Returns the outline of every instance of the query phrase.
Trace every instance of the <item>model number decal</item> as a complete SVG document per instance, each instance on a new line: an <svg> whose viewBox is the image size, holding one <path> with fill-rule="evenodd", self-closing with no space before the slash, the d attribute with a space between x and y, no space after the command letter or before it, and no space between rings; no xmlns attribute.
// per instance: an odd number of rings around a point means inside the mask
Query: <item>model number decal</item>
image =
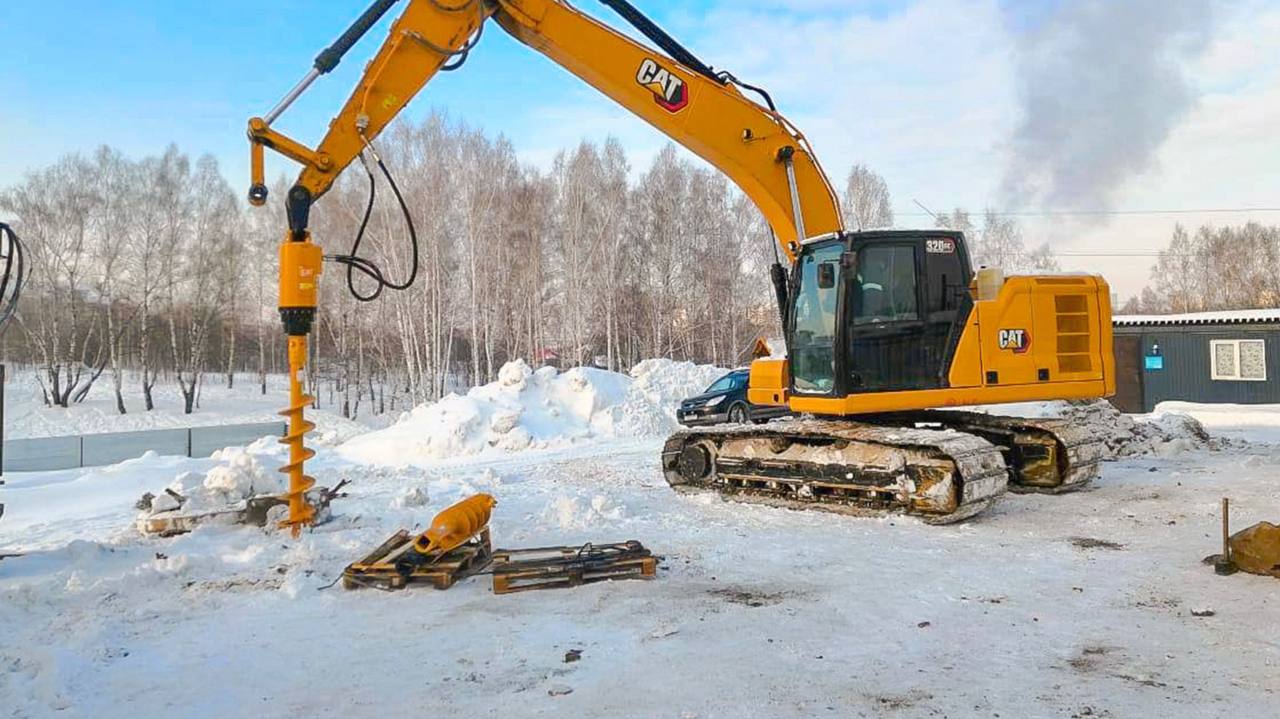
<svg viewBox="0 0 1280 719"><path fill-rule="evenodd" d="M642 61L636 77L639 84L652 92L658 105L669 112L676 113L684 109L689 103L688 88L686 82L675 73L660 66L655 60L647 58Z"/></svg>
<svg viewBox="0 0 1280 719"><path fill-rule="evenodd" d="M1029 349L1031 341L1029 333L1024 329L1002 329L998 331L998 340L999 348L1003 350L1011 350L1016 353L1024 353Z"/></svg>
<svg viewBox="0 0 1280 719"><path fill-rule="evenodd" d="M926 241L925 249L928 253L939 254L954 254L956 248L954 240L948 239L930 239Z"/></svg>

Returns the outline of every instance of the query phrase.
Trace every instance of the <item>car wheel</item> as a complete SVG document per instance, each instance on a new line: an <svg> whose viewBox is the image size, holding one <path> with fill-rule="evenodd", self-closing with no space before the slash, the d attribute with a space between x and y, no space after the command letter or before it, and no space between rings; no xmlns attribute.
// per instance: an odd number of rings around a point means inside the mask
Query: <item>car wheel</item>
<svg viewBox="0 0 1280 719"><path fill-rule="evenodd" d="M748 409L743 405L737 404L730 408L728 416L729 423L734 424L746 424L750 419Z"/></svg>

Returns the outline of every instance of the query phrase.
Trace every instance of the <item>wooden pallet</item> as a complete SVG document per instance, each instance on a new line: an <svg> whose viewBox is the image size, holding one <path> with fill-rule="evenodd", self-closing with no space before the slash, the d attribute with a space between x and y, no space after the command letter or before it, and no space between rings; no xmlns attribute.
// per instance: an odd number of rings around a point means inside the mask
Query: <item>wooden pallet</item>
<svg viewBox="0 0 1280 719"><path fill-rule="evenodd" d="M493 557L489 531L486 527L480 534L432 563L403 568L398 566L400 558L411 549L416 536L402 529L363 559L348 566L343 573L343 586L347 589L366 587L395 590L416 584L429 584L440 590L448 589L458 581L483 570Z"/></svg>
<svg viewBox="0 0 1280 719"><path fill-rule="evenodd" d="M497 550L493 555L492 569L494 594L504 594L533 590L574 587L586 584L617 579L649 579L655 577L658 559L638 542L633 541L618 544L552 547L520 550Z"/></svg>

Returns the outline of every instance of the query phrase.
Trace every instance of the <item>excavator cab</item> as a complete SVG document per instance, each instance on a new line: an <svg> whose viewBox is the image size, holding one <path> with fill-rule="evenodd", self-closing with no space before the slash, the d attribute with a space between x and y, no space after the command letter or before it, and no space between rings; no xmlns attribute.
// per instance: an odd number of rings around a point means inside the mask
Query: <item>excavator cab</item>
<svg viewBox="0 0 1280 719"><path fill-rule="evenodd" d="M971 265L963 233L941 230L838 233L808 241L799 248L784 296L789 359L753 362L750 397L755 404L789 404L792 411L830 417L1050 399L1089 399L1114 393L1109 285L1096 275L1002 276L998 270L983 270L989 281L979 282Z"/></svg>
<svg viewBox="0 0 1280 719"><path fill-rule="evenodd" d="M803 245L793 273L789 296L793 298L788 316L792 363L790 392L793 396L842 397L852 394L944 388L947 384L948 371L972 304L968 289L973 277L962 233L945 231L889 231L845 234Z"/></svg>

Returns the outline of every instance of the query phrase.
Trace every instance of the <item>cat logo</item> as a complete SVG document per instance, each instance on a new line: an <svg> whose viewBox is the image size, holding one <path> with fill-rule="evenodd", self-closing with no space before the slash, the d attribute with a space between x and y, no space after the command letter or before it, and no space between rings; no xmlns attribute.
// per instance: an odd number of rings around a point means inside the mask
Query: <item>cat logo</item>
<svg viewBox="0 0 1280 719"><path fill-rule="evenodd" d="M1023 329L1002 329L998 331L998 340L999 348L1003 350L1011 350L1015 353L1019 354L1027 352L1030 346L1031 340L1029 333Z"/></svg>
<svg viewBox="0 0 1280 719"><path fill-rule="evenodd" d="M673 72L661 67L656 61L646 58L642 63L638 71L636 80L639 84L652 92L658 105L669 112L677 113L685 108L689 103L687 83Z"/></svg>

